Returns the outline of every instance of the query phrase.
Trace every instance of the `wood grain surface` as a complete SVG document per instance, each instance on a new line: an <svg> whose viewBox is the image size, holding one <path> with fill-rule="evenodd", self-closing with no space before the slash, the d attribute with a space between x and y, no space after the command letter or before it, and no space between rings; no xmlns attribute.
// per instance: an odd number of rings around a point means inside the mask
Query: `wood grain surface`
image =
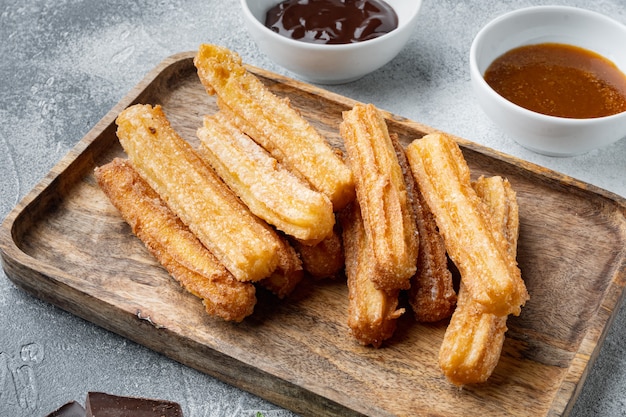
<svg viewBox="0 0 626 417"><path fill-rule="evenodd" d="M15 208L3 222L0 239L3 265L8 277L20 287L38 297L185 364L303 415L441 416L474 415L554 416L568 415L622 298L626 277L626 203L623 198L565 176L458 138L473 175L505 175L517 191L520 209L519 264L531 298L519 317L511 318L501 360L488 383L458 389L447 382L437 367L437 353L447 324L419 325L406 313L392 339L380 349L360 347L350 335L346 324L347 290L344 279L322 282L304 281L289 298L280 301L262 292L254 314L238 325L207 317L199 300L186 292L160 267L126 225L95 183L92 169L124 154L115 136L114 119L121 110L133 103L161 104L177 132L196 145L195 132L204 114L216 111L215 101L201 86L192 63L193 52L172 56L156 68L90 131ZM353 107L353 100L255 68L250 68L278 95L287 97L336 147L342 147L338 129L342 111ZM405 144L434 129L386 112L390 132L396 132Z"/></svg>

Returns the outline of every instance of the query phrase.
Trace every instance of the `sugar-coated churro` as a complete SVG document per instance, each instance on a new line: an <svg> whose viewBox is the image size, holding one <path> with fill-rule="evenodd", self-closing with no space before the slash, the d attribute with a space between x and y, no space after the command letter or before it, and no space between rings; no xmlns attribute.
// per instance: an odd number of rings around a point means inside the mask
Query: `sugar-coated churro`
<svg viewBox="0 0 626 417"><path fill-rule="evenodd" d="M528 299L528 294L515 259L507 250L507 241L500 230L494 229L485 205L476 194L471 185L469 168L456 142L450 137L441 133L434 133L413 141L407 148L407 156L415 178L435 218L449 255L459 270L466 289L474 300L480 304L483 311L498 315L519 314L522 306Z"/></svg>
<svg viewBox="0 0 626 417"><path fill-rule="evenodd" d="M258 281L271 275L278 263L278 249L282 243L275 232L264 222L250 213L249 209L240 201L207 164L203 162L191 146L174 131L160 106L134 105L121 112L117 119L119 140L137 171L199 239L239 281Z"/></svg>
<svg viewBox="0 0 626 417"><path fill-rule="evenodd" d="M414 208L408 197L404 176L384 119L380 111L373 105L356 104L350 111L344 111L340 130L347 151L349 164L354 174L357 196L366 232L376 262L372 265L376 272L371 276L377 288L388 291L409 288L411 276L415 273L418 253L418 235L415 218Z"/></svg>
<svg viewBox="0 0 626 417"><path fill-rule="evenodd" d="M256 302L255 289L252 284L237 281L199 241L139 175L127 160L115 159L113 161L96 169L94 174L98 184L129 225L134 233L170 274L174 278L189 292L202 299L207 312L212 315L231 321L241 321L253 311Z"/></svg>
<svg viewBox="0 0 626 417"><path fill-rule="evenodd" d="M304 272L302 262L296 251L286 238L281 236L281 245L278 250L279 260L276 270L268 277L258 282L260 286L264 287L273 293L279 298L283 298L290 294L304 277Z"/></svg>
<svg viewBox="0 0 626 417"><path fill-rule="evenodd" d="M504 237L507 243L507 250L514 259L517 257L517 245L519 233L519 210L516 194L508 180L499 176L486 177L482 176L472 183L472 187L481 200L486 204L493 224L496 230L501 230Z"/></svg>
<svg viewBox="0 0 626 417"><path fill-rule="evenodd" d="M462 281L457 306L445 334L439 353L439 365L449 381L459 386L484 382L490 377L499 360L505 338L507 317L483 312L467 291ZM492 177L481 177L472 185L483 202L487 205L491 220L495 228L499 228L506 237L508 252L514 257L516 256L519 225L518 207L515 193L507 180L497 176Z"/></svg>
<svg viewBox="0 0 626 417"><path fill-rule="evenodd" d="M233 123L262 146L289 170L309 182L314 189L327 195L331 201L336 212L354 199L354 184L351 171L326 141L287 101L276 96L255 76L246 70L239 55L223 47L203 43L199 49L194 61L200 79L209 94L217 95L219 108L231 118Z"/></svg>
<svg viewBox="0 0 626 417"><path fill-rule="evenodd" d="M397 326L397 320L404 312L404 308L398 308L398 301L399 289L389 292L377 289L374 285L371 276L376 273L374 253L365 231L364 224L357 200L342 211L341 216L341 222L343 230L343 240L345 255L345 269L349 294L348 317L348 324L354 337L363 345L381 346L383 342L392 336Z"/></svg>
<svg viewBox="0 0 626 417"><path fill-rule="evenodd" d="M259 145L233 125L221 112L205 117L203 126L197 130L197 135L201 142L199 153L213 168L222 179L241 199L253 213L285 233L311 245L316 244L331 235L335 221L332 204L326 195L310 189L308 185L295 176L281 165Z"/></svg>
<svg viewBox="0 0 626 417"><path fill-rule="evenodd" d="M345 264L345 260L342 240L339 229L336 225L331 236L312 246L303 244L294 239L292 242L294 247L299 254L303 264L304 269L313 279L331 278L335 277L341 271Z"/></svg>
<svg viewBox="0 0 626 417"><path fill-rule="evenodd" d="M401 167L404 175L408 196L414 207L416 221L419 238L419 248L417 260L417 272L411 279L411 287L408 293L408 301L418 322L436 322L450 317L456 305L457 295L454 289L452 275L448 267L448 261L444 242L439 232L433 215L425 201L415 181L406 157L405 150L394 135L390 135Z"/></svg>

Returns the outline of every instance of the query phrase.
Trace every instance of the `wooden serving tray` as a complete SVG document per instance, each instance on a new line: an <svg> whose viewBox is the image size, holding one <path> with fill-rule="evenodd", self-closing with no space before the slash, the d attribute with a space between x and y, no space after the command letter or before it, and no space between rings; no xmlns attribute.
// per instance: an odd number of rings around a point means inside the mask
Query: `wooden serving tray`
<svg viewBox="0 0 626 417"><path fill-rule="evenodd" d="M93 128L11 212L2 225L1 243L3 267L12 282L35 296L174 359L303 415L443 416L568 415L622 299L626 276L626 201L620 196L458 138L474 176L482 174L507 176L518 194L521 225L518 260L531 297L520 317L511 318L501 360L488 383L458 389L447 382L437 366L437 354L447 324L416 325L410 313L404 315L393 338L380 349L360 347L350 335L346 324L347 292L345 281L303 282L289 298L281 301L261 292L254 314L238 325L208 317L199 300L186 292L158 265L120 217L93 180L93 168L124 154L116 138L114 120L121 110L134 103L161 104L177 132L195 144L195 132L204 114L216 111L215 99L206 94L196 75L191 52L172 56L158 66ZM249 68L277 94L288 98L335 146L342 147L338 131L342 111L351 108L355 101L257 68ZM406 144L434 129L387 113L389 128Z"/></svg>

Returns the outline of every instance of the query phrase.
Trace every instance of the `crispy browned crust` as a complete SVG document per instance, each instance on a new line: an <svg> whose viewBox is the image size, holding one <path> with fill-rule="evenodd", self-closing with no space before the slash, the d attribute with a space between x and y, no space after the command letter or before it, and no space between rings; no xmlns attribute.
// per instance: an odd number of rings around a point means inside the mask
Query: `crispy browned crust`
<svg viewBox="0 0 626 417"><path fill-rule="evenodd" d="M312 278L319 279L336 277L345 265L345 260L340 228L336 225L332 235L314 246L304 244L295 240L292 241L295 249L300 255L304 269Z"/></svg>
<svg viewBox="0 0 626 417"><path fill-rule="evenodd" d="M373 283L372 275L376 274L375 263L372 248L368 241L357 200L342 211L340 218L343 230L343 240L345 256L345 269L349 294L348 319L348 325L354 337L363 345L381 346L383 342L392 336L397 326L397 319L404 313L404 309L398 307L398 300L399 290L388 292L377 289Z"/></svg>
<svg viewBox="0 0 626 417"><path fill-rule="evenodd" d="M301 260L297 252L286 237L281 237L281 245L278 251L279 257L278 265L275 271L268 277L258 283L273 293L279 298L283 298L290 294L295 289L297 285L304 277L304 271Z"/></svg>
<svg viewBox="0 0 626 417"><path fill-rule="evenodd" d="M410 278L415 273L418 253L418 235L416 226L414 209L407 194L405 180L383 116L374 105L357 104L349 111L343 112L343 120L339 127L347 151L349 163L354 175L357 196L368 241L371 245L374 258L372 280L378 289L392 292L399 289L408 289L410 285Z"/></svg>
<svg viewBox="0 0 626 417"><path fill-rule="evenodd" d="M238 54L225 48L214 45L202 44L194 60L200 80L210 95L217 94L219 107L232 121L237 127L255 140L288 169L311 184L312 188L327 195L336 211L342 208L354 199L354 184L351 171L321 135L295 110L291 107L288 101L277 97L255 76L245 69Z"/></svg>
<svg viewBox="0 0 626 417"><path fill-rule="evenodd" d="M448 380L458 386L484 382L490 377L498 363L505 339L507 316L500 316L483 312L479 305L473 300L462 282L459 293L458 304L446 331L439 355L439 364ZM505 235L507 240L507 251L514 257L516 256L519 224L518 206L515 193L507 180L495 175L495 177L482 177L472 184L478 195L486 205L493 225Z"/></svg>
<svg viewBox="0 0 626 417"><path fill-rule="evenodd" d="M255 289L252 284L237 281L199 241L139 175L129 162L118 158L107 164L96 169L94 174L98 184L129 225L133 232L164 267L187 291L202 299L208 313L226 320L239 322L252 313L256 302Z"/></svg>
<svg viewBox="0 0 626 417"><path fill-rule="evenodd" d="M442 133L435 133L413 141L407 148L407 156L415 178L429 207L434 215L440 232L444 238L447 252L459 270L464 285L467 290L484 311L498 315L519 314L522 306L529 297L515 259L507 250L508 243L500 229L495 229L485 206L471 186L469 169L460 149L452 138Z"/></svg>
<svg viewBox="0 0 626 417"><path fill-rule="evenodd" d="M326 195L313 190L281 165L259 145L233 125L223 113L205 116L203 126L197 130L197 135L201 142L200 154L213 168L222 179L241 199L253 213L286 234L313 245L331 235L335 221L332 204Z"/></svg>
<svg viewBox="0 0 626 417"><path fill-rule="evenodd" d="M435 322L449 318L452 314L456 305L457 295L454 288L452 275L448 268L448 262L444 242L437 228L435 219L416 184L409 166L404 149L397 139L396 135L391 134L391 139L404 175L410 202L413 203L419 239L419 248L417 262L417 272L411 279L411 287L408 293L408 301L418 322Z"/></svg>
<svg viewBox="0 0 626 417"><path fill-rule="evenodd" d="M507 316L499 316L481 311L479 304L473 301L461 282L457 306L448 326L439 353L439 365L447 379L455 385L460 386L485 382L491 375L499 360L505 337Z"/></svg>
<svg viewBox="0 0 626 417"><path fill-rule="evenodd" d="M137 104L125 109L117 118L119 140L136 170L198 238L237 279L243 281L258 281L271 275L278 265L278 249L281 244L280 239L269 225L255 216L201 159L188 143L173 130L160 106L141 105Z"/></svg>

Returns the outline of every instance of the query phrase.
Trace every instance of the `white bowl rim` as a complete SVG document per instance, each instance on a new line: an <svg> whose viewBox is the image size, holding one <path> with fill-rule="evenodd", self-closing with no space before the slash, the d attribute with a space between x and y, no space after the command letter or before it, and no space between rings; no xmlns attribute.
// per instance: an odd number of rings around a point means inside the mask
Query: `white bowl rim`
<svg viewBox="0 0 626 417"><path fill-rule="evenodd" d="M470 71L483 88L491 95L495 95L497 100L504 105L520 112L525 116L537 118L540 121L549 121L570 124L575 126L581 124L600 123L604 121L626 117L626 111L607 116L591 118L571 118L547 115L527 109L508 100L499 94L488 85L483 76L478 69L476 58L477 49L479 44L485 36L488 30L506 20L526 14L546 12L555 12L564 11L577 13L590 16L594 18L603 20L610 24L620 27L626 34L626 26L619 22L603 14L590 10L582 8L570 6L548 5L541 5L523 8L511 11L503 14L493 19L480 29L474 38L470 48Z"/></svg>
<svg viewBox="0 0 626 417"><path fill-rule="evenodd" d="M248 5L248 0L240 0L243 11L246 16L257 28L267 32L269 36L273 37L278 41L289 45L312 50L332 50L339 51L343 49L349 49L351 50L365 48L371 46L376 43L385 42L388 38L399 36L400 29L412 23L418 17L422 4L422 0L414 0L415 7L413 15L403 23L401 19L399 19L398 27L395 29L378 37L364 41L344 44L325 44L305 42L286 37L271 30L256 18L252 13Z"/></svg>

